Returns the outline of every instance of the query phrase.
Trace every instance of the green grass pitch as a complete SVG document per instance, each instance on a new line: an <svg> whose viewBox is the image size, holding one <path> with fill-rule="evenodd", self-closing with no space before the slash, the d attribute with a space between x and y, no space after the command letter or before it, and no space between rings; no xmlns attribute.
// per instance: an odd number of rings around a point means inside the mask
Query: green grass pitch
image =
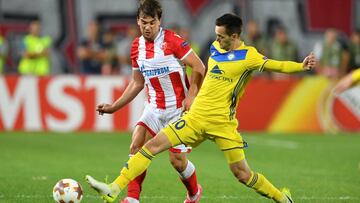
<svg viewBox="0 0 360 203"><path fill-rule="evenodd" d="M83 203L90 203L101 202L94 191L90 189L84 180L85 174L90 174L99 179L107 177L113 181L128 158L128 149L130 141L130 135L125 133L42 133L0 132L0 203L52 203L52 188L59 179L66 178L72 178L78 181L83 186L84 194ZM274 184L279 187L286 186L290 188L296 202L315 203L360 202L360 136L354 134L332 135L293 135L255 134L243 133L245 139L249 144L246 153L247 159L253 170L263 173ZM189 158L197 168L198 179L204 190L201 203L230 203L234 202L253 203L272 202L237 182L230 172L222 154L211 141L207 141L191 152ZM167 152L155 158L149 169L148 175L143 187L142 202L147 203L178 203L183 202L185 195L185 190L173 168L169 165Z"/></svg>

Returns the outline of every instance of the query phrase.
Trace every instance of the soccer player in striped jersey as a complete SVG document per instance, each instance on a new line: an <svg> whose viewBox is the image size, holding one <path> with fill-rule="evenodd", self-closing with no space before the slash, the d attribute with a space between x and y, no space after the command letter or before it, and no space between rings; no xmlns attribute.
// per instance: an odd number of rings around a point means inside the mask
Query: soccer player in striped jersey
<svg viewBox="0 0 360 203"><path fill-rule="evenodd" d="M338 82L334 89L334 91L337 95L338 94L344 91L349 88L355 84L359 83L360 81L360 68L358 68L345 76Z"/></svg>
<svg viewBox="0 0 360 203"><path fill-rule="evenodd" d="M288 189L280 190L267 180L265 176L250 169L245 157L244 148L246 144L237 130L238 126L238 122L236 118L236 111L238 103L244 91L245 86L250 79L253 71L271 71L287 73L304 71L313 68L316 63L315 56L311 53L300 63L288 61L278 61L269 59L258 53L254 47L247 46L241 41L240 37L242 22L241 18L233 14L225 14L217 19L215 28L216 36L216 41L211 45L210 50L211 55L208 62L208 71L202 86L189 111L185 114L176 122L170 124L160 131L155 138L146 143L139 152L129 159L125 167L121 170L121 174L109 185L98 181L88 175L86 178L90 185L97 190L104 199L109 202L123 190L129 182L144 171L150 164L155 155L169 148L178 144L183 144L195 147L205 140L210 139L214 141L218 147L223 152L231 170L234 175L240 182L264 196L272 199L276 202L283 203L292 203L293 201Z"/></svg>
<svg viewBox="0 0 360 203"><path fill-rule="evenodd" d="M134 40L131 49L131 57L133 70L132 79L124 92L120 98L112 104L101 104L97 106L97 110L100 114L109 113L113 113L120 109L136 97L142 89L146 86L147 100L144 111L133 132L132 141L130 148L130 157L137 153L146 142L153 137L164 127L169 123L179 119L183 111L189 109L200 88L205 72L205 67L195 52L193 52L188 42L174 32L160 27L162 8L158 1L154 0L145 0L139 5L137 16L137 22L142 35ZM178 172L181 180L184 184L187 190L187 196L184 203L195 203L199 201L201 195L202 189L197 181L194 164L186 158L186 153L190 152L191 148L180 143L169 149L170 162ZM126 203L138 203L140 198L141 187L147 171L144 171L128 184L128 193L126 198L121 202ZM187 78L184 63L193 69L191 77L190 84Z"/></svg>

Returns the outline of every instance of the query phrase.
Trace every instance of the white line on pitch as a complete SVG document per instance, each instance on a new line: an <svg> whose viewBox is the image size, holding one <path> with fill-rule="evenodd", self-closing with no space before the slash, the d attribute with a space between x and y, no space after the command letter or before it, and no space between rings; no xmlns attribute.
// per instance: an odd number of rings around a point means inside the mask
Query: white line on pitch
<svg viewBox="0 0 360 203"><path fill-rule="evenodd" d="M360 197L348 196L331 197L321 196L308 196L310 197L305 196L301 196L296 199L307 200L360 200ZM50 198L53 196L51 195L30 195L20 194L13 196L7 196L1 193L0 198L0 199L9 198L16 198L35 199L46 198ZM245 196L231 196L223 195L221 196L202 196L202 199L254 199L253 197ZM151 196L145 195L141 197L144 199L181 199L185 197L183 196L160 196L162 195L155 196ZM85 195L85 198L98 198L98 196L94 195ZM263 197L258 197L261 198Z"/></svg>

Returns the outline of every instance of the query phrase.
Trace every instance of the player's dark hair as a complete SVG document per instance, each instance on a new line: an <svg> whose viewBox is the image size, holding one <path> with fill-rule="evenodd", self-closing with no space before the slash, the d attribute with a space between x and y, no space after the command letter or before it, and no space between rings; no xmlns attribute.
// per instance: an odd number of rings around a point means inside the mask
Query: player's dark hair
<svg viewBox="0 0 360 203"><path fill-rule="evenodd" d="M149 16L149 17L161 19L162 15L162 8L160 3L156 0L142 0L141 2L140 0L140 5L137 12L137 18L140 18L140 15Z"/></svg>
<svg viewBox="0 0 360 203"><path fill-rule="evenodd" d="M238 34L240 36L242 29L242 21L240 17L234 14L228 13L227 13L216 19L216 26L224 26L226 30L226 34L230 36L230 35L234 34Z"/></svg>

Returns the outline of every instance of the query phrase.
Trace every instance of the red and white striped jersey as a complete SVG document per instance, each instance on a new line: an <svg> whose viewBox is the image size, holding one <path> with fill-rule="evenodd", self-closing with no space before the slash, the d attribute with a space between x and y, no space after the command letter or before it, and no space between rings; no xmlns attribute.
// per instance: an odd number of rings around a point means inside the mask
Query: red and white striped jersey
<svg viewBox="0 0 360 203"><path fill-rule="evenodd" d="M185 68L180 61L186 57L192 50L188 42L172 31L160 28L159 33L153 42L146 41L143 36L136 38L133 42L131 50L131 57L133 69L141 71L145 81L148 99L148 103L153 107L159 109L165 109L182 108L182 103L188 91L188 83L185 71Z"/></svg>

